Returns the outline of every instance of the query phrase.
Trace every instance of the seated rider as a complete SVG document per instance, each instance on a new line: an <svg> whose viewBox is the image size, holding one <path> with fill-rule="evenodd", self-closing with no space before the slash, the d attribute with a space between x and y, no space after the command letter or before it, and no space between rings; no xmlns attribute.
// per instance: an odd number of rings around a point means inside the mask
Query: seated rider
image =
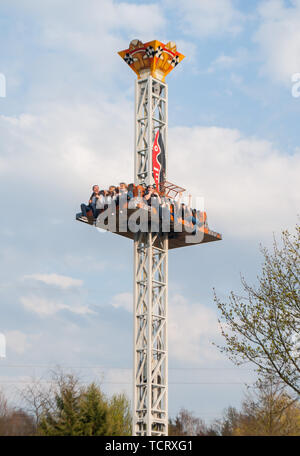
<svg viewBox="0 0 300 456"><path fill-rule="evenodd" d="M199 228L203 226L203 224L196 216L196 210L191 208L192 196L193 195L189 195L189 201L187 206L183 204L182 203L183 211L183 215L185 220L192 223L195 227L195 225Z"/></svg>
<svg viewBox="0 0 300 456"><path fill-rule="evenodd" d="M152 203L151 199L154 198L158 198L158 200L157 201L160 206L161 204L161 199L159 194L154 185L148 185L146 188L145 195L144 193L144 198L148 205L151 206Z"/></svg>
<svg viewBox="0 0 300 456"><path fill-rule="evenodd" d="M174 218L174 223L176 224L180 223L180 219L181 221L183 217L182 202L181 204L182 197L182 193L181 191L178 195L178 198L174 200L171 208L172 210L172 214Z"/></svg>
<svg viewBox="0 0 300 456"><path fill-rule="evenodd" d="M87 219L87 212L91 210L93 214L94 219L95 218L97 217L97 213L96 204L100 196L99 186L98 185L94 185L92 188L93 191L88 203L88 205L87 205L83 203L81 205L82 218L85 219Z"/></svg>
<svg viewBox="0 0 300 456"><path fill-rule="evenodd" d="M113 185L112 184L109 188L108 192L106 196L106 200L107 204L109 204L113 201L116 201L117 199L117 190L115 186Z"/></svg>
<svg viewBox="0 0 300 456"><path fill-rule="evenodd" d="M97 215L105 209L106 205L106 196L107 192L106 190L102 190L99 192L99 196L96 201L96 205Z"/></svg>
<svg viewBox="0 0 300 456"><path fill-rule="evenodd" d="M120 200L127 201L133 198L133 193L132 191L128 191L128 187L126 183L122 182L119 185L119 190L118 195L116 199L116 204L118 205L120 204Z"/></svg>

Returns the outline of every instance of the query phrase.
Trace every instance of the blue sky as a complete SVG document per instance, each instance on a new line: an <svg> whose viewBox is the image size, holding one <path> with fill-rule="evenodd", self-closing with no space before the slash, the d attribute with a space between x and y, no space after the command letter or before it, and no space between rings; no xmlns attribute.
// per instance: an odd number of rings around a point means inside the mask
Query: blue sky
<svg viewBox="0 0 300 456"><path fill-rule="evenodd" d="M225 406L239 405L245 384L254 378L248 366L237 370L211 343L220 341L212 288L223 298L233 289L238 290L241 272L254 284L261 262L259 243L271 245L273 233L295 225L299 211L299 131L300 99L292 96L291 75L300 72L300 1L253 1L209 0L120 2L109 0L45 0L41 2L13 0L0 6L0 72L6 76L7 96L0 99L0 184L2 199L0 234L0 330L7 338L7 358L0 361L0 383L10 394L32 376L46 375L48 365L74 366L84 380L101 379L106 393L123 390L131 394L132 336L132 243L111 234L104 234L73 220L80 203L88 198L92 184L97 183L103 188L114 182L133 181L133 101L135 75L118 56L117 51L127 48L132 39L174 41L186 58L167 78L169 89L169 179L185 187L195 196L204 196L210 228L223 233L223 242L170 252L169 262L170 368L169 406L172 417L183 405L208 420L219 415Z"/></svg>

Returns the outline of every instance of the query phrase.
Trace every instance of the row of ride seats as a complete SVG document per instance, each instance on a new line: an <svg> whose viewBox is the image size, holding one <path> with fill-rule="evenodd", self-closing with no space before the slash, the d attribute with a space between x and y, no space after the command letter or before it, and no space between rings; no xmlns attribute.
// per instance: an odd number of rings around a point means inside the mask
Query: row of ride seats
<svg viewBox="0 0 300 456"><path fill-rule="evenodd" d="M146 189L143 185L139 185L129 184L128 187L128 191L132 191L133 197L144 197L146 190ZM200 222L205 226L207 221L207 216L206 212L198 212L197 215ZM186 225L190 226L192 222L189 222L181 218L178 218L178 221L184 225ZM172 222L174 222L174 210L173 206L171 206L171 210L170 217ZM128 202L123 205L123 209L124 209L128 207ZM163 196L163 192L159 192L160 195ZM154 207L153 210L157 210Z"/></svg>
<svg viewBox="0 0 300 456"><path fill-rule="evenodd" d="M144 186L140 185L129 184L128 187L128 191L132 192L134 197L143 197L145 193L146 189ZM206 226L207 222L207 216L206 212L197 212L197 216L200 222L205 226ZM183 224L185 226L192 226L192 223L188 221L181 218L177 218L178 222ZM171 206L171 211L170 216L171 222L174 222L174 208L175 207ZM92 218L92 210L87 213L88 218ZM123 209L127 208L128 206L128 202L127 202L123 205ZM163 197L163 192L159 192L160 193ZM153 210L157 210L154 207Z"/></svg>

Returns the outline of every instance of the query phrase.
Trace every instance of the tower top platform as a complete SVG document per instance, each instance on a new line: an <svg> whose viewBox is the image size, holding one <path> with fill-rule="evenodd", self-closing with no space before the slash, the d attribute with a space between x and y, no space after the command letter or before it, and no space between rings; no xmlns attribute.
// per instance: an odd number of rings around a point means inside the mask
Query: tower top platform
<svg viewBox="0 0 300 456"><path fill-rule="evenodd" d="M182 61L185 56L177 51L177 45L173 42L169 42L165 44L157 40L150 41L146 43L142 43L140 40L136 39L131 41L128 49L118 52L118 53L137 75L139 80L150 75L159 80L164 82L167 75Z"/></svg>

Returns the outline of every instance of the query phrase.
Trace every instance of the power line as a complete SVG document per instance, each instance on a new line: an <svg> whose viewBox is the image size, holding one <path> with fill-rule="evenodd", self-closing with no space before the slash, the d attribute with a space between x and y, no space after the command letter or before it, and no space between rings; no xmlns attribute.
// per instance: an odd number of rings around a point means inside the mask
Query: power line
<svg viewBox="0 0 300 456"><path fill-rule="evenodd" d="M245 385L245 383L243 382L169 382L169 385ZM31 381L22 380L12 381L1 381L0 379L0 384L29 384L34 383ZM132 382L120 382L104 381L99 382L102 384L129 385L132 385ZM53 382L49 381L41 380L37 383L46 384L50 384ZM88 384L91 382L77 382L80 384Z"/></svg>
<svg viewBox="0 0 300 456"><path fill-rule="evenodd" d="M3 365L0 367L7 368L48 368L54 369L59 367L73 369L104 369L127 370L132 370L132 368L128 367L105 366L95 365L86 366L66 365L59 365L61 364L54 365L50 365L28 364L12 364L8 365ZM227 367L169 367L169 370L228 370L251 371L251 368Z"/></svg>

